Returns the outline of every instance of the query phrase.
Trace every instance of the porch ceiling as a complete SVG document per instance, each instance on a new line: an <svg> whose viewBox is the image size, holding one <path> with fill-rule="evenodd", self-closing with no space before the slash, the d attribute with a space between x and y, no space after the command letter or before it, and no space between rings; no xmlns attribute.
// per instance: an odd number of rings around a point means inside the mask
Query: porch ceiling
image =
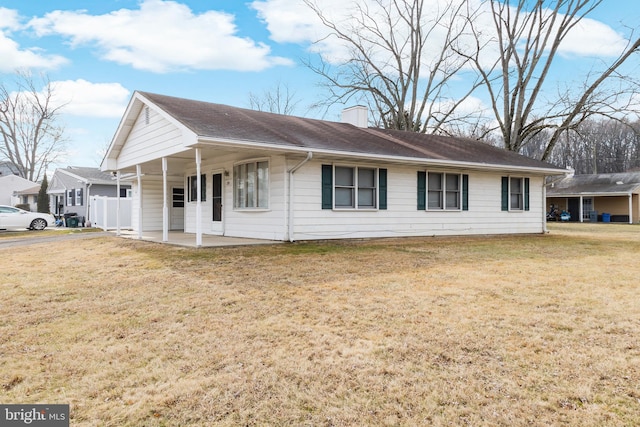
<svg viewBox="0 0 640 427"><path fill-rule="evenodd" d="M195 164L195 149L190 149L167 157L167 167L169 175L183 174L186 167L191 164ZM162 175L162 158L156 158L154 159L140 163L141 167L142 173L146 175ZM202 162L210 161L216 157L226 155L239 150L222 149L218 147L214 147L202 146ZM136 174L136 166L131 166L119 170L122 173L127 174L131 173Z"/></svg>

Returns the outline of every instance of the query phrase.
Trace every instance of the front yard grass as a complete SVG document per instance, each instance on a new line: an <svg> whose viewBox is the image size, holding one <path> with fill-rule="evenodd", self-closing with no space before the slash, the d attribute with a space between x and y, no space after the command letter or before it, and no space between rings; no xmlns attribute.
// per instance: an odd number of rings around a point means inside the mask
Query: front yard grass
<svg viewBox="0 0 640 427"><path fill-rule="evenodd" d="M4 403L70 403L73 426L336 425L520 425L625 426L640 425L640 226L606 224L550 224L549 235L366 240L215 249L189 249L108 237L2 250L0 321L0 385Z"/></svg>
<svg viewBox="0 0 640 427"><path fill-rule="evenodd" d="M77 228L55 227L48 227L43 230L0 230L0 240L21 239L37 238L58 236L64 234L90 233L93 232L101 232L104 230L97 228Z"/></svg>

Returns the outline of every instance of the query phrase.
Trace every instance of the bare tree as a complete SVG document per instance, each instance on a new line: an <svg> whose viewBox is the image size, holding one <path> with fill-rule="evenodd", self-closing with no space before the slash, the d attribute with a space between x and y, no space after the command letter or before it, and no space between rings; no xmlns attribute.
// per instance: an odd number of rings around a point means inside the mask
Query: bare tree
<svg viewBox="0 0 640 427"><path fill-rule="evenodd" d="M263 111L286 115L290 115L294 114L300 101L296 97L296 92L290 90L288 84L283 84L279 82L271 89L265 90L262 95L258 95L251 92L249 94L249 100L250 108L259 111Z"/></svg>
<svg viewBox="0 0 640 427"><path fill-rule="evenodd" d="M328 104L345 103L353 97L369 105L375 116L374 121L377 125L388 128L420 132L445 132L450 121L478 121L473 113L461 113L461 106L480 83L473 78L462 94L454 96L450 83L452 78L465 71L468 59L457 55L454 48L459 44L464 36L466 28L473 19L475 12L469 8L470 3L463 0L437 3L442 4L441 9L424 0L373 0L369 2L354 2L349 19L343 20L331 17L330 11L323 11L316 0L304 0L330 32L329 38L336 38L348 51L348 57L341 60L321 58L319 64L310 61L306 64L322 78L329 93Z"/></svg>
<svg viewBox="0 0 640 427"><path fill-rule="evenodd" d="M636 169L640 166L640 130L638 122L633 123L622 120L604 119L589 119L580 123L573 132L566 132L556 144L548 159L552 163L562 166L573 168L577 174L604 173L612 173L623 172ZM537 145L539 150L544 150L552 130L546 130L546 140L540 141ZM532 148L535 144L527 144L525 151Z"/></svg>
<svg viewBox="0 0 640 427"><path fill-rule="evenodd" d="M64 105L54 104L54 89L48 78L43 76L42 81L43 87L39 91L31 74L27 72L18 72L15 84L15 90L11 90L4 84L0 84L0 133L2 140L0 147L0 154L5 157L18 168L20 174L23 178L33 181L38 181L45 172L48 166L62 154L65 142L63 135L64 130L58 121L60 112Z"/></svg>
<svg viewBox="0 0 640 427"><path fill-rule="evenodd" d="M631 40L622 54L602 71L588 74L581 90L551 88L550 71L562 43L570 31L586 16L601 4L603 0L489 0L495 33L494 41L481 45L480 40L487 39L487 34L472 21L468 22L478 43L475 49L457 51L474 63L477 70L482 77L484 87L489 95L492 111L506 149L518 152L530 141L534 141L539 133L549 131L548 140L539 157L544 161L550 157L553 149L566 132L573 131L584 121L595 116L619 118L619 113L631 108L633 93L637 92L638 82L630 76L619 73L621 67L640 47L640 39ZM493 64L487 65L488 57L485 47L492 42L497 58ZM549 97L549 90L558 90L557 96Z"/></svg>

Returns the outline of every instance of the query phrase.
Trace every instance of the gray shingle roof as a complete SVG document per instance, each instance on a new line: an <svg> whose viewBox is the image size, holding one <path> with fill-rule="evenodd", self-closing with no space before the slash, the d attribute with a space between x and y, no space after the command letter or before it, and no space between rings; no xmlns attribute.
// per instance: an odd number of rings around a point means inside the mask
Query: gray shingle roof
<svg viewBox="0 0 640 427"><path fill-rule="evenodd" d="M456 137L450 137L380 129L376 128L360 128L349 124L275 114L217 104L143 92L137 92L165 111L201 138L247 141L291 148L340 153L347 155L360 154L408 158L422 161L431 160L472 163L480 165L503 166L508 167L553 169L562 174L564 169L471 139Z"/></svg>
<svg viewBox="0 0 640 427"><path fill-rule="evenodd" d="M548 186L547 193L549 197L568 195L591 194L608 194L623 193L640 192L640 172L635 172L631 173L598 174L578 175L567 177L559 181L554 182L552 186Z"/></svg>
<svg viewBox="0 0 640 427"><path fill-rule="evenodd" d="M61 170L72 174L82 178L93 184L108 185L116 185L116 182L111 173L102 171L98 168L88 167L84 167L70 166Z"/></svg>
<svg viewBox="0 0 640 427"><path fill-rule="evenodd" d="M0 176L15 175L19 175L19 171L17 167L12 163L8 161L3 161L1 162L0 163Z"/></svg>

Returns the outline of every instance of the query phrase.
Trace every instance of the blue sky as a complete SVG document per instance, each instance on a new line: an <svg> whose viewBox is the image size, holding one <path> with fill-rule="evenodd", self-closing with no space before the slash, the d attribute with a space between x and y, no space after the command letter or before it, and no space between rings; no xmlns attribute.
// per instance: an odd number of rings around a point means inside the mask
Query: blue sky
<svg viewBox="0 0 640 427"><path fill-rule="evenodd" d="M317 117L321 112L309 112L306 108L324 95L317 85L320 79L302 64L302 59L313 57L311 42L322 36L323 28L299 0L135 0L78 1L74 0L1 0L0 5L0 80L9 85L16 68L30 69L35 73L44 71L57 86L57 94L68 102L62 117L68 141L66 158L59 165L98 166L134 89L243 107L249 107L249 93L260 94L273 88L279 83L288 85L299 101L297 114ZM564 66L556 70L558 81L568 80L602 61L610 61L629 34L629 28L640 22L640 2L633 0L605 0L578 35L568 42L563 56ZM322 0L318 3L337 14L348 2L343 0ZM322 54L333 55L338 47L328 44L321 46ZM329 112L324 118L333 120L338 118L338 112Z"/></svg>

